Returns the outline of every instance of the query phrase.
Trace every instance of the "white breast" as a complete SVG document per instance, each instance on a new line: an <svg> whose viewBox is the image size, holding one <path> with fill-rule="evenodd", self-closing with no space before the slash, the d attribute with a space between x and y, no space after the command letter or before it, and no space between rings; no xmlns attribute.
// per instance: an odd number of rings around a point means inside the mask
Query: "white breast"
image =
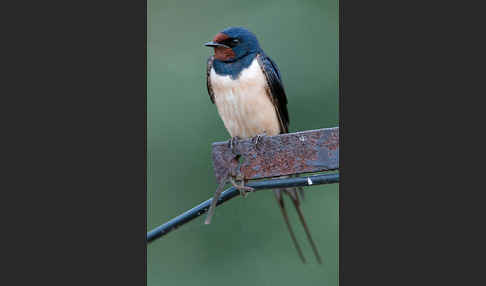
<svg viewBox="0 0 486 286"><path fill-rule="evenodd" d="M275 135L280 133L279 122L276 111L267 93L267 85L265 77L260 67L256 58L255 58L250 66L246 69L242 71L238 79L234 80L229 76L218 76L212 67L210 74L211 83L214 94L215 103L226 128L232 137L237 136L241 138L246 138L253 137L259 134Z"/></svg>

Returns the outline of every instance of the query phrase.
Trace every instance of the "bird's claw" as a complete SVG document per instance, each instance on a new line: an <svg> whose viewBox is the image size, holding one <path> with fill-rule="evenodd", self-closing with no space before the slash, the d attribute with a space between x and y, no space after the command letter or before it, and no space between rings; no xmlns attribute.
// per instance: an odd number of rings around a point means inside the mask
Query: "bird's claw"
<svg viewBox="0 0 486 286"><path fill-rule="evenodd" d="M230 181L233 186L240 191L240 194L244 197L246 197L248 192L253 192L254 190L254 188L247 186L244 185L244 181L242 178L241 183L242 184L238 185L235 180L236 179L230 178Z"/></svg>
<svg viewBox="0 0 486 286"><path fill-rule="evenodd" d="M229 147L234 154L236 154L235 151L236 151L235 148L238 143L239 137L237 136L235 136L229 139Z"/></svg>
<svg viewBox="0 0 486 286"><path fill-rule="evenodd" d="M254 143L255 147L258 147L258 143L260 143L262 138L267 135L265 130L262 134L257 134L256 136L252 138L252 142Z"/></svg>

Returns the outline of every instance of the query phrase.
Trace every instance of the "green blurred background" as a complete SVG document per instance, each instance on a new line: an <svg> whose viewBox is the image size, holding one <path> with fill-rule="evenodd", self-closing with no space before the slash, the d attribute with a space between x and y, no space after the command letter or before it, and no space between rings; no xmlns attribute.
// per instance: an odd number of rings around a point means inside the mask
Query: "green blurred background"
<svg viewBox="0 0 486 286"><path fill-rule="evenodd" d="M206 91L206 60L213 50L202 45L227 26L244 26L256 34L263 49L279 66L287 93L290 118L290 132L338 126L338 0L308 1L295 0L263 1L253 0L181 1L148 0L148 32L147 77L148 81L147 116L148 189L147 196L147 226L149 230L212 196L216 186L211 161L211 142L228 140L228 135ZM148 285L338 285L338 184L310 187L302 208L324 261L323 265L317 265L294 209L287 198L287 207L298 238L309 263L305 266L299 260L271 191L264 191L249 195L246 199L239 197L217 208L212 224L205 227L202 216L147 246L147 267Z"/></svg>

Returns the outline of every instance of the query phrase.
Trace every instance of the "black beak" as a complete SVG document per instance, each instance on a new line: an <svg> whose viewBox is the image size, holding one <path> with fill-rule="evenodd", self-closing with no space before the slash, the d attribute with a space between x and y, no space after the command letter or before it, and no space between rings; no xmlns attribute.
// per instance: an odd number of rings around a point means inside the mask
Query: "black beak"
<svg viewBox="0 0 486 286"><path fill-rule="evenodd" d="M211 47L221 47L230 48L229 46L219 43L211 41L206 43L205 42L204 46Z"/></svg>

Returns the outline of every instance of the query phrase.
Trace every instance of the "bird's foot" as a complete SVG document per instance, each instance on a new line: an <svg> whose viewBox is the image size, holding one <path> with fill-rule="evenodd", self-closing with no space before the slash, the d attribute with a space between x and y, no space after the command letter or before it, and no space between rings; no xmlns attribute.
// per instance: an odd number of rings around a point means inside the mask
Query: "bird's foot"
<svg viewBox="0 0 486 286"><path fill-rule="evenodd" d="M247 193L255 191L254 190L254 188L250 187L244 185L244 179L242 179L240 180L241 184L239 186L236 182L234 178L230 177L230 181L233 186L240 191L240 194L244 197L248 196L247 195Z"/></svg>
<svg viewBox="0 0 486 286"><path fill-rule="evenodd" d="M265 131L261 134L257 134L254 138L253 136L252 141L256 148L258 148L258 144L261 143L261 139L265 136L266 136L266 131Z"/></svg>
<svg viewBox="0 0 486 286"><path fill-rule="evenodd" d="M235 136L231 138L228 142L229 145L228 145L231 150L235 155L236 153L236 146L238 143L239 137L237 136Z"/></svg>

